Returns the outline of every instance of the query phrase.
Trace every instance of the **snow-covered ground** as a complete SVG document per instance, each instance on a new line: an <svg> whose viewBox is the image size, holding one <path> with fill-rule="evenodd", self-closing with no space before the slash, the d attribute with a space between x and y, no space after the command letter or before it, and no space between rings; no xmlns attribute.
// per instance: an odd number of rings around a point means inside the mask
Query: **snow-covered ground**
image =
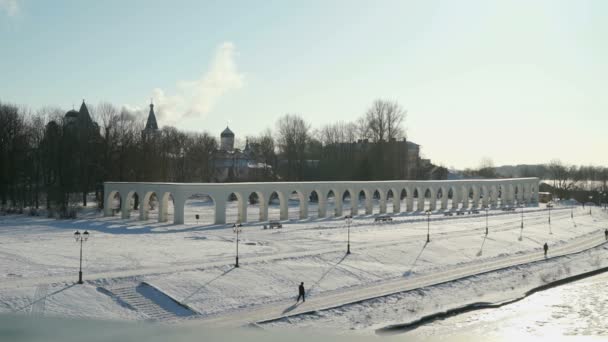
<svg viewBox="0 0 608 342"><path fill-rule="evenodd" d="M439 213L432 216L430 224L431 243L426 244L427 222L425 215L398 214L391 223L375 223L372 216L356 216L351 226L351 255L345 255L347 230L343 220L336 218L285 221L283 229L264 230L258 222L243 225L239 246L240 268L234 268L235 236L230 225L220 226L189 223L182 225L155 222L152 214L149 221L123 220L117 217L105 218L92 212L77 220L56 220L37 217L15 216L0 216L0 312L137 320L150 318L151 307L143 307L143 296L166 308L166 302L175 301L197 315L175 314L176 318L186 316L191 320L228 316L240 310L253 310L264 305L290 303L284 307L288 314L297 293L297 284L304 281L309 299L353 290L359 287L402 279L406 282L461 266L540 252L545 241L553 249L589 237L602 239L608 215L595 207L592 217L587 210L575 209L571 220L571 208L551 209L551 226L546 208L525 208L524 229L520 229L521 213L491 210L488 217L489 235L485 237L486 214L445 217ZM360 328L368 331L385 323L400 322L438 308L475 298L476 292L450 302L452 288L448 285L441 293L420 303L425 309L411 311L409 316L387 314L376 320L365 320L365 309L344 321L329 318L327 328L341 330ZM76 229L90 231L91 237L84 245L84 285L74 285L78 270L78 246L72 236ZM130 295L115 289L139 288L143 282L154 288L167 297L159 301L145 293ZM213 207L203 202L189 203L186 216L194 217L194 212L208 218ZM492 284L484 295L496 292L509 296L502 278L496 277L483 282ZM299 317L266 325L283 327L287 322L302 325ZM230 204L228 217L236 217L236 207ZM297 203L290 203L290 213L298 213ZM256 217L256 207L250 206L250 217ZM278 207L271 207L271 215L278 213ZM513 286L516 292L522 288ZM342 315L336 310L335 317Z"/></svg>

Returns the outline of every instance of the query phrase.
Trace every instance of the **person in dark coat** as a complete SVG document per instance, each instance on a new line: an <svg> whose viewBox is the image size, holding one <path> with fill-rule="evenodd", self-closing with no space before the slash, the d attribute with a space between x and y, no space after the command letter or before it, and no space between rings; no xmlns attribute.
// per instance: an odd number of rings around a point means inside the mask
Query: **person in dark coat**
<svg viewBox="0 0 608 342"><path fill-rule="evenodd" d="M299 302L300 298L302 298L302 301L305 302L305 293L304 284L302 281L301 284L299 286L299 295L296 303Z"/></svg>
<svg viewBox="0 0 608 342"><path fill-rule="evenodd" d="M545 258L547 256L548 248L549 248L547 243L545 243L543 247L544 251Z"/></svg>
<svg viewBox="0 0 608 342"><path fill-rule="evenodd" d="M605 238L608 242L608 228L606 228L604 234L605 232Z"/></svg>

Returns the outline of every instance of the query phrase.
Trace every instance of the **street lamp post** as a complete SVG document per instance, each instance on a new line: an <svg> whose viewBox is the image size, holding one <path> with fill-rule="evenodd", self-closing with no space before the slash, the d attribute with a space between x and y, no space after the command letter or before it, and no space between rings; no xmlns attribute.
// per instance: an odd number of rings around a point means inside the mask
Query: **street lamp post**
<svg viewBox="0 0 608 342"><path fill-rule="evenodd" d="M344 217L347 224L347 250L346 254L351 254L350 247L350 228L352 221L352 215L348 215Z"/></svg>
<svg viewBox="0 0 608 342"><path fill-rule="evenodd" d="M488 233L488 219L489 209L486 205L485 209L486 215L486 227L485 234L487 237Z"/></svg>
<svg viewBox="0 0 608 342"><path fill-rule="evenodd" d="M427 238L426 242L429 243L430 241L430 220L431 212L432 211L428 210L425 212L427 216Z"/></svg>
<svg viewBox="0 0 608 342"><path fill-rule="evenodd" d="M589 214L591 217L592 213L592 209L590 205L589 207ZM590 204L592 200L592 196L590 194L589 199Z"/></svg>
<svg viewBox="0 0 608 342"><path fill-rule="evenodd" d="M548 209L548 223L551 224L551 212L552 206L549 206Z"/></svg>
<svg viewBox="0 0 608 342"><path fill-rule="evenodd" d="M521 209L521 228L523 231L524 225L524 207L522 204Z"/></svg>
<svg viewBox="0 0 608 342"><path fill-rule="evenodd" d="M235 267L238 268L239 266L239 252L238 248L239 244L239 234L242 230L242 224L239 223L237 226L237 224L233 224L233 231L236 235L236 258Z"/></svg>
<svg viewBox="0 0 608 342"><path fill-rule="evenodd" d="M83 284L82 275L82 259L83 243L88 240L89 235L88 231L85 230L82 234L77 230L74 234L74 239L75 237L76 242L80 242L80 252L79 271L79 275L78 284Z"/></svg>

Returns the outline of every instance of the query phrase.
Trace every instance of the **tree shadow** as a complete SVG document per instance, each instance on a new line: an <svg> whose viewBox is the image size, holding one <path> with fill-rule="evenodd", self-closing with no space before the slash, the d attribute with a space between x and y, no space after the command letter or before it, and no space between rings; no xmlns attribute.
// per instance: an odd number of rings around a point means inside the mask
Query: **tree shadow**
<svg viewBox="0 0 608 342"><path fill-rule="evenodd" d="M22 307L16 309L15 311L20 311L32 306L39 302L43 301L50 297L54 295L62 292L70 288L74 287L77 283L73 283L73 284L66 286L62 288L37 299Z"/></svg>
<svg viewBox="0 0 608 342"><path fill-rule="evenodd" d="M114 217L104 217L88 220L79 219L75 220L62 220L50 219L46 220L26 219L23 223L29 223L57 229L65 229L72 230L76 229L94 231L110 234L126 234L166 234L213 230L224 229L231 226L230 224L220 224L183 226L179 226L169 222L158 222L140 221L136 219L122 219ZM170 228L175 226L175 230Z"/></svg>
<svg viewBox="0 0 608 342"><path fill-rule="evenodd" d="M234 267L233 267L228 270L211 279L202 285L189 295L182 299L181 302L184 303L191 298L197 294L203 289L218 279L226 275L235 269Z"/></svg>
<svg viewBox="0 0 608 342"><path fill-rule="evenodd" d="M421 249L419 253L414 260L410 266L409 270L403 273L403 277L408 276L412 274L412 271L428 244L428 242L425 242Z"/></svg>

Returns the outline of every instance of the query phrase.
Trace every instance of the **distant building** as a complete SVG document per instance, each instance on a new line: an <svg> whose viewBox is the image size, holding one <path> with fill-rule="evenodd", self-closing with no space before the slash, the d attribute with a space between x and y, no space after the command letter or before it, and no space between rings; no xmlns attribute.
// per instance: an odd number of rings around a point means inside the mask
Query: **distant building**
<svg viewBox="0 0 608 342"><path fill-rule="evenodd" d="M144 130L142 132L142 136L143 134L144 138L157 135L159 132L159 130L156 118L154 111L154 104L150 102L150 109L149 113Z"/></svg>
<svg viewBox="0 0 608 342"><path fill-rule="evenodd" d="M212 163L214 168L213 177L214 181L221 182L254 181L259 180L267 173L270 166L263 163L258 163L255 154L248 141L247 141L244 149L242 150L234 147L235 143L235 135L227 126L220 136L220 148L213 153Z"/></svg>
<svg viewBox="0 0 608 342"><path fill-rule="evenodd" d="M392 179L444 179L447 175L447 169L445 175L433 165L429 159L422 159L420 156L420 145L407 140L405 138L401 140L393 139L383 142L383 164L392 169L391 170ZM367 139L360 139L355 142L345 142L332 145L329 151L334 154L337 147L338 155L348 156L355 159L371 156L380 143L371 142Z"/></svg>
<svg viewBox="0 0 608 342"><path fill-rule="evenodd" d="M78 112L73 109L67 112L64 117L63 124L64 128L77 132L87 134L94 130L99 135L99 127L97 123L93 121L86 105L84 99Z"/></svg>

